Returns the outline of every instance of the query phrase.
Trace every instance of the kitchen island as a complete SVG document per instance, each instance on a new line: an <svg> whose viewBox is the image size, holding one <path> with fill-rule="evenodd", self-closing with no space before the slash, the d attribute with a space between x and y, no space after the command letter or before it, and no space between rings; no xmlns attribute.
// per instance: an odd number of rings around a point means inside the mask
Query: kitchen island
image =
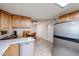
<svg viewBox="0 0 79 59"><path fill-rule="evenodd" d="M4 53L5 53L5 51L9 48L9 46L11 46L12 44L19 44L20 45L20 51L19 50L20 53L19 56L28 56L29 55L30 56L30 55L33 55L33 51L34 51L34 44L35 44L35 39L31 37L28 37L28 38L24 37L23 38L9 39L8 40L0 40L0 56L3 56ZM31 51L30 53L28 52L29 50ZM30 49L27 48L32 47ZM30 44L30 46L29 45ZM31 43L31 44L30 43ZM26 46L25 46L26 45ZM28 46L28 47L27 46ZM24 51L23 51L24 50ZM27 50L28 50L28 51ZM32 52L32 53L31 52Z"/></svg>

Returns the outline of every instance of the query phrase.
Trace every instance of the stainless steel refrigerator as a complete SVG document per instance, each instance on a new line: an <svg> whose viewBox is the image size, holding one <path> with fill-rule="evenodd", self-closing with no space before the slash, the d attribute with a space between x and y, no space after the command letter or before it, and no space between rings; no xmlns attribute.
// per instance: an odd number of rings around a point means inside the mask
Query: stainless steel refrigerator
<svg viewBox="0 0 79 59"><path fill-rule="evenodd" d="M54 50L53 53L54 51L53 55L62 56L73 56L71 55L75 56L79 56L79 20L74 20L76 21L71 21L61 22L54 24Z"/></svg>

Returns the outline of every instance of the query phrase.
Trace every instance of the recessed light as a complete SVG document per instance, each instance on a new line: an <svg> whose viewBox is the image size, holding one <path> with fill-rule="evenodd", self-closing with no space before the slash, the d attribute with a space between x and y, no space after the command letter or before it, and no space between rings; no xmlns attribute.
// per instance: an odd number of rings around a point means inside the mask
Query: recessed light
<svg viewBox="0 0 79 59"><path fill-rule="evenodd" d="M70 3L63 1L65 2L61 2L57 3L59 6L64 7L68 5Z"/></svg>

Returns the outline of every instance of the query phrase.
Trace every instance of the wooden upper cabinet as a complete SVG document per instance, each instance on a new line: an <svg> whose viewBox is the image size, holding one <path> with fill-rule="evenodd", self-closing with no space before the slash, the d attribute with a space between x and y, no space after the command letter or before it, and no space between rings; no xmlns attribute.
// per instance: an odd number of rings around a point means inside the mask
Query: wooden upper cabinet
<svg viewBox="0 0 79 59"><path fill-rule="evenodd" d="M63 22L64 21L76 20L79 19L79 11L74 11L76 12L69 13L65 15L59 17L59 21Z"/></svg>
<svg viewBox="0 0 79 59"><path fill-rule="evenodd" d="M25 21L26 23L26 17L22 17L22 27L25 27L26 26Z"/></svg>
<svg viewBox="0 0 79 59"><path fill-rule="evenodd" d="M30 24L31 24L31 20L33 20L29 17L22 16L16 15L14 15L2 10L0 10L0 30L12 30L12 27L27 27L29 23Z"/></svg>
<svg viewBox="0 0 79 59"><path fill-rule="evenodd" d="M27 27L29 21L31 24L31 18L28 18L23 16L13 15L13 27Z"/></svg>
<svg viewBox="0 0 79 59"><path fill-rule="evenodd" d="M31 22L31 18L23 17L22 20L22 26L25 27L30 26Z"/></svg>
<svg viewBox="0 0 79 59"><path fill-rule="evenodd" d="M8 18L6 12L2 11L0 11L1 13L1 20L0 18L1 24L1 30L6 30L8 27Z"/></svg>
<svg viewBox="0 0 79 59"><path fill-rule="evenodd" d="M71 19L71 14L64 15L66 16L66 21L70 21Z"/></svg>
<svg viewBox="0 0 79 59"><path fill-rule="evenodd" d="M10 14L7 12L0 10L0 23L1 27L0 25L0 30L10 30L12 28L11 21L12 23L12 19L11 14Z"/></svg>
<svg viewBox="0 0 79 59"><path fill-rule="evenodd" d="M13 27L21 27L21 19L22 21L21 17L22 16L13 15Z"/></svg>
<svg viewBox="0 0 79 59"><path fill-rule="evenodd" d="M69 14L64 15L59 17L60 22L69 21L71 20L71 15Z"/></svg>
<svg viewBox="0 0 79 59"><path fill-rule="evenodd" d="M59 16L59 21L62 22L66 20L66 16L61 16L60 18Z"/></svg>
<svg viewBox="0 0 79 59"><path fill-rule="evenodd" d="M79 11L75 11L77 12L72 12L71 14L71 18L72 20L77 19L79 19Z"/></svg>
<svg viewBox="0 0 79 59"><path fill-rule="evenodd" d="M12 19L12 15L10 14L8 14L8 22L9 30L12 30L12 24L13 20Z"/></svg>

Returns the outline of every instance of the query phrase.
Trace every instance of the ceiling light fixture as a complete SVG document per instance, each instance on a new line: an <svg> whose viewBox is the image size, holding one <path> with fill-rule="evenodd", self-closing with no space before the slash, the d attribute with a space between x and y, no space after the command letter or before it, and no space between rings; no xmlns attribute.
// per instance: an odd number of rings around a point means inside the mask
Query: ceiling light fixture
<svg viewBox="0 0 79 59"><path fill-rule="evenodd" d="M57 4L62 7L64 7L68 5L70 3L68 2L67 2L63 0L64 1L59 1Z"/></svg>

